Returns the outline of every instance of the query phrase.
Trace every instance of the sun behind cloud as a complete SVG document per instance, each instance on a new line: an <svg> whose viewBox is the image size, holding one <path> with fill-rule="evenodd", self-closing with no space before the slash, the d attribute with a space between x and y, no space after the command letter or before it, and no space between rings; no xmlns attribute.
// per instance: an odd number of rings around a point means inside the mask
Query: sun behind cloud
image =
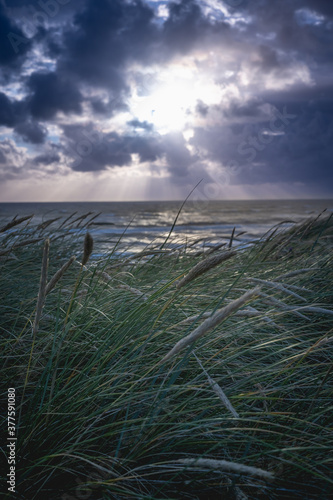
<svg viewBox="0 0 333 500"><path fill-rule="evenodd" d="M193 115L198 102L203 102L207 105L217 104L220 102L223 91L220 85L215 84L213 80L206 74L200 74L195 65L187 66L179 63L157 70L158 76L150 79L146 85L146 92L142 94L136 91L133 96L130 102L130 108L135 117L141 121L151 123L156 131L161 134L177 131L182 131L193 126Z"/></svg>

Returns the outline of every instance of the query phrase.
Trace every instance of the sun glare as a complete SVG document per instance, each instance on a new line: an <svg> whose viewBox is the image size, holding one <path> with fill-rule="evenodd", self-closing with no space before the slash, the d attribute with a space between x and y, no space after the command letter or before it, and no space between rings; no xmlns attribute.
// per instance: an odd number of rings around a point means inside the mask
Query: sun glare
<svg viewBox="0 0 333 500"><path fill-rule="evenodd" d="M207 77L204 79L192 71L181 75L177 74L177 68L159 76L158 81L154 82L149 88L147 94L143 96L136 94L131 104L131 109L134 116L141 121L146 121L153 124L156 130L162 134L187 128L187 125L193 121L194 114L196 106L199 100L208 104L218 103L221 99L221 88L212 82L208 81Z"/></svg>

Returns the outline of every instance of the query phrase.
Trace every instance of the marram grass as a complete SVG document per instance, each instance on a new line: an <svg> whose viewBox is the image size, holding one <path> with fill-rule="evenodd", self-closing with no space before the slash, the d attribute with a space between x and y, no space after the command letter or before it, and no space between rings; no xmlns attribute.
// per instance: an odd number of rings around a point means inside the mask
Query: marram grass
<svg viewBox="0 0 333 500"><path fill-rule="evenodd" d="M88 214L57 221L35 228L32 217L17 219L2 227L0 253L1 311L1 393L6 396L8 387L15 387L17 400L17 427L16 498L29 500L118 499L330 499L333 491L332 460L333 435L332 431L333 311L332 219L322 217L292 227L289 231L278 230L246 250L232 249L233 256L197 275L180 288L177 284L194 269L202 269L209 253L198 255L198 247L187 242L175 251L169 246L171 235L161 248L151 246L135 258L111 250L109 255L96 259L92 251L92 240L83 243L89 223L96 215ZM71 226L78 229L78 237L67 231ZM7 473L6 466L1 469L3 484ZM6 436L6 420L0 435Z"/></svg>

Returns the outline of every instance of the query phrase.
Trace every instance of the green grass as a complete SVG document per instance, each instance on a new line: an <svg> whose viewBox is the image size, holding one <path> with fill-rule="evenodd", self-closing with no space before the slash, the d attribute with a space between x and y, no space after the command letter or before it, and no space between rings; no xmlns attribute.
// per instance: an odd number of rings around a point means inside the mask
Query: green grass
<svg viewBox="0 0 333 500"><path fill-rule="evenodd" d="M222 499L328 499L333 492L332 455L333 437L332 433L333 309L332 220L323 216L285 230L281 229L200 276L178 290L175 283L206 256L196 256L194 248L184 245L172 252L168 241L161 253L129 260L113 251L107 256L89 261L86 267L80 269L86 228L83 221L78 236L70 232L70 220L63 226L61 238L53 236L52 225L32 231L29 221L4 231L0 250L1 286L1 394L6 399L7 387L15 387L17 400L17 425L16 498L23 499ZM242 309L256 308L257 315L250 317L234 314L163 365L161 361L177 342L202 323L201 313L218 310L258 284L261 279L261 295ZM33 328L41 271L44 239L50 237L48 280L74 254L78 258L46 298L42 316L34 336ZM211 469L199 462L197 466L183 465L182 459L205 459L224 460L262 469L275 475L272 482L250 475ZM219 385L238 414L238 419L227 409L209 383L207 375ZM6 451L7 424L6 419L1 432L4 455ZM2 470L4 484L8 468L7 464ZM306 271L288 276L283 275L302 269ZM183 321L192 316L198 317L190 322ZM41 238L24 246L19 244Z"/></svg>

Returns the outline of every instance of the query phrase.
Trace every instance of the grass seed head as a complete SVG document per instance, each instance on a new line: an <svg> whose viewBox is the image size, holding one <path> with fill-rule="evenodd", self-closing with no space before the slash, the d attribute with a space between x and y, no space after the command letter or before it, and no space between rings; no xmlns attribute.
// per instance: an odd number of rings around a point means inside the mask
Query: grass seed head
<svg viewBox="0 0 333 500"><path fill-rule="evenodd" d="M178 281L176 286L179 289L186 285L195 279L199 276L232 257L237 254L235 250L229 250L224 252L207 258L200 262L191 269L185 277Z"/></svg>
<svg viewBox="0 0 333 500"><path fill-rule="evenodd" d="M90 233L88 232L87 232L85 237L84 244L84 252L82 262L82 266L86 265L90 257L93 250L93 239Z"/></svg>

